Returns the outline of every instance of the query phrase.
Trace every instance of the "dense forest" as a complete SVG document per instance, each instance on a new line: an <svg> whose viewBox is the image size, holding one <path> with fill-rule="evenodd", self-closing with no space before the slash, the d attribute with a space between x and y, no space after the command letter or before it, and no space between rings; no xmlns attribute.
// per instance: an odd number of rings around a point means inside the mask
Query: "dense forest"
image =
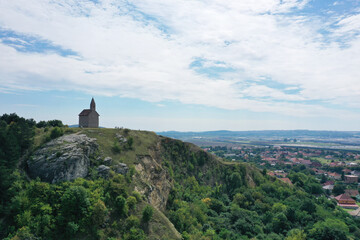
<svg viewBox="0 0 360 240"><path fill-rule="evenodd" d="M347 213L336 206L336 202L329 200L321 194L322 190L320 185L313 177L300 172L291 172L290 177L294 184L293 188L273 177L267 176L266 171L261 172L255 170L246 164L235 164L219 165L214 162L205 154L194 155L188 146L179 141L168 141L163 145L170 149L165 150L168 167L177 181L168 202L168 216L182 234L185 239L288 239L360 239L359 220L354 219ZM215 186L211 182L217 179Z"/></svg>
<svg viewBox="0 0 360 240"><path fill-rule="evenodd" d="M342 239L360 239L360 221L351 217L348 213L336 206L336 202L329 200L323 195L321 187L317 180L302 169L295 170L289 176L294 185L290 186L266 174L266 170L260 171L251 165L225 162L202 151L193 145L164 137L160 138L162 167L170 174L172 185L164 213L184 239L254 239L263 240L285 239L290 240L313 239L319 240ZM155 208L148 203L147 196L135 191L138 175L134 168L124 175L111 172L110 178L104 178L92 173L85 179L79 178L74 181L52 184L28 177L24 160L40 145L71 131L58 120L36 122L31 119L25 119L13 114L0 116L0 239L10 239L152 239L150 227L157 212ZM136 151L136 141L132 148L127 147L126 151ZM166 234L162 239L176 239ZM146 139L134 139L145 143ZM98 165L94 157L93 164ZM42 133L42 138L37 137Z"/></svg>

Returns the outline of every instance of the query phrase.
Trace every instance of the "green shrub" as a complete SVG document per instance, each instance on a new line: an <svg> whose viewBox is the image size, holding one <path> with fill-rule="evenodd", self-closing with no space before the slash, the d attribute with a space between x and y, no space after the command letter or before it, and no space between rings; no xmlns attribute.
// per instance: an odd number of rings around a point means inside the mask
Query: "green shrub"
<svg viewBox="0 0 360 240"><path fill-rule="evenodd" d="M128 212L128 207L126 203L126 199L122 196L118 196L116 199L116 207L118 211L118 213L122 216L126 216Z"/></svg>
<svg viewBox="0 0 360 240"><path fill-rule="evenodd" d="M121 152L121 148L117 142L115 141L111 149L113 152L113 153L118 154Z"/></svg>
<svg viewBox="0 0 360 240"><path fill-rule="evenodd" d="M79 225L73 222L68 222L66 230L68 235L71 236L72 236L77 233L78 229L79 229Z"/></svg>
<svg viewBox="0 0 360 240"><path fill-rule="evenodd" d="M134 141L132 137L129 137L127 141L127 147L128 149L132 149L133 143Z"/></svg>
<svg viewBox="0 0 360 240"><path fill-rule="evenodd" d="M140 193L136 191L133 191L132 194L136 199L138 201L140 201L142 198Z"/></svg>
<svg viewBox="0 0 360 240"><path fill-rule="evenodd" d="M143 222L147 223L148 222L151 220L153 213L153 208L149 205L147 205L144 209L142 214L142 218Z"/></svg>
<svg viewBox="0 0 360 240"><path fill-rule="evenodd" d="M51 132L50 137L52 139L58 138L59 137L63 135L63 131L62 129L58 127L54 127Z"/></svg>
<svg viewBox="0 0 360 240"><path fill-rule="evenodd" d="M133 215L132 215L126 219L125 224L125 228L127 231L131 229L132 228L136 228L140 226L140 222L139 218Z"/></svg>
<svg viewBox="0 0 360 240"><path fill-rule="evenodd" d="M95 204L93 207L92 216L93 223L96 225L100 225L103 224L108 213L108 211L104 203L104 202L99 199Z"/></svg>
<svg viewBox="0 0 360 240"><path fill-rule="evenodd" d="M134 196L129 196L126 201L130 209L134 210L136 206L137 200Z"/></svg>
<svg viewBox="0 0 360 240"><path fill-rule="evenodd" d="M129 232L125 234L125 235L124 239L127 240L145 240L146 238L146 236L144 232L143 231L143 230L136 228L131 228Z"/></svg>

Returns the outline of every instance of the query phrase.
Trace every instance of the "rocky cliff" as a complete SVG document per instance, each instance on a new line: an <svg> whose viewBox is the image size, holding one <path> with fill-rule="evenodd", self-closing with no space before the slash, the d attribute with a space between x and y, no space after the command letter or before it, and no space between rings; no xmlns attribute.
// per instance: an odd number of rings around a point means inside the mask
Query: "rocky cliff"
<svg viewBox="0 0 360 240"><path fill-rule="evenodd" d="M102 152L106 146L99 146L96 138L91 138L84 134L71 134L60 137L49 142L44 145L36 151L34 153L27 162L29 175L33 178L39 177L43 181L54 183L62 181L70 181L79 178L84 178L88 176L90 164L90 159L96 151ZM135 154L135 162L134 166L137 171L138 175L136 190L147 196L148 202L160 210L165 210L167 199L172 186L172 182L168 173L161 165L160 142L158 139L147 149L146 154ZM100 177L107 177L111 169L118 173L125 175L128 170L127 165L113 160L109 157L103 157L102 165L96 168ZM126 144L126 138L122 137L121 142ZM117 140L119 133L115 134ZM136 151L135 148L129 151Z"/></svg>
<svg viewBox="0 0 360 240"><path fill-rule="evenodd" d="M85 134L69 134L53 140L47 143L39 149L31 156L27 162L29 175L33 178L39 177L41 180L52 183L63 181L70 181L79 178L85 178L88 174L90 162L89 158L98 150L98 144L96 143L96 139L87 137Z"/></svg>
<svg viewBox="0 0 360 240"><path fill-rule="evenodd" d="M51 183L57 183L63 181L71 181L77 178L85 178L97 171L97 176L103 178L108 178L114 173L126 175L130 167L134 167L136 171L129 184L131 188L145 196L144 200L155 208L157 222L152 225L150 232L154 239L161 239L161 234L166 233L167 239L181 239L181 236L164 214L168 198L170 191L173 186L173 182L167 169L163 166L162 159L162 155L161 138L154 133L149 132L133 131L127 133L122 130L112 129L83 129L77 133L63 136L53 140L45 144L35 151L27 161L28 173L31 178L39 177L43 181ZM113 151L113 145L119 146L120 151ZM129 148L128 140L132 138L134 142Z"/></svg>

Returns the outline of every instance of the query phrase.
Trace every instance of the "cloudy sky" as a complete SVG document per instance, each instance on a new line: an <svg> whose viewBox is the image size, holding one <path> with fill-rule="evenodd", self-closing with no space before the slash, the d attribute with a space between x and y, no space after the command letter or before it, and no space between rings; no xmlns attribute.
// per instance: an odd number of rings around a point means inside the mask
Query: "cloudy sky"
<svg viewBox="0 0 360 240"><path fill-rule="evenodd" d="M77 124L77 113L90 104L91 96L95 98L100 115L100 125L107 127L122 126L135 129L160 130L214 130L218 129L239 130L284 129L345 130L360 130L360 0L136 0L0 0L0 114L15 112L22 116L39 120L59 119L68 124Z"/></svg>

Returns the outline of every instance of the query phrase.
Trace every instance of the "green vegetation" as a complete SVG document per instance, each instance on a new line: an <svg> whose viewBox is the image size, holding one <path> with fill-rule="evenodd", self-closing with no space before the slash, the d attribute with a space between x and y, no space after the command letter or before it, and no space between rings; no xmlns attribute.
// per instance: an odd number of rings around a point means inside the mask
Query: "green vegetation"
<svg viewBox="0 0 360 240"><path fill-rule="evenodd" d="M110 129L100 128L98 129L81 129L81 132L92 138L96 138L100 148L105 156L110 156L114 161L115 164L120 162L128 164L133 164L137 162L137 155L149 155L149 149L153 148L157 141L158 137L155 133L151 132L143 131L131 131L127 129ZM121 136L127 139L126 143L118 139L120 135Z"/></svg>
<svg viewBox="0 0 360 240"><path fill-rule="evenodd" d="M255 169L249 165L232 163L225 164L218 161L213 157L192 149L191 146L178 141L165 139L163 144L165 164L173 175L176 182L169 197L167 215L185 239L325 239L356 239L359 233L360 222L352 218L344 211L336 206L335 202L329 200L324 196L316 197L312 194L318 195L322 193L321 185L310 175L306 175L299 170L292 172L289 176L294 184L293 188Z"/></svg>
<svg viewBox="0 0 360 240"><path fill-rule="evenodd" d="M239 239L284 239L288 240L311 239L317 240L336 239L360 239L360 221L351 217L348 213L337 207L335 202L329 200L325 197L317 180L305 169L294 167L288 176L294 185L290 186L272 177L268 176L266 170L260 171L253 165L234 162L226 162L205 152L191 144L158 136L152 132L132 131L128 129L68 129L55 120L53 125L27 120L13 114L0 116L0 239L99 239L103 240L124 239L178 239L176 229L184 239L202 240ZM80 132L96 139L101 153L112 158L115 164L122 162L130 166L127 175L116 174L111 170L108 178L100 178L95 173L86 179L79 178L74 181L54 184L42 182L38 179L29 180L25 172L26 166L23 161L37 147L50 139L72 132ZM135 187L148 184L135 169L140 163L139 156L151 156L157 159L159 166L153 166L155 173L165 169L171 186L170 193L162 196L168 202L163 212L148 202L148 197L138 193ZM114 145L118 146L121 151L114 151Z"/></svg>
<svg viewBox="0 0 360 240"><path fill-rule="evenodd" d="M8 220L7 226L3 226L8 234L8 239L22 239L20 236L25 232L30 236L45 239L107 239L104 237L109 237L131 239L136 235L144 235L143 231L138 223L138 217L139 213L134 211L137 202L130 210L126 198L130 198L128 185L123 175L114 175L108 180L102 179L98 179L94 181L82 179L78 179L73 182L65 182L58 184L49 184L38 180L26 181L17 171L14 174L16 178L9 191L14 194L8 207L9 213L7 216ZM129 231L134 233L134 236L128 233Z"/></svg>
<svg viewBox="0 0 360 240"><path fill-rule="evenodd" d="M21 156L26 153L27 149L32 146L33 140L35 134L34 127L36 123L34 120L30 119L27 120L19 117L15 114L5 114L0 117L0 205L0 216L3 215L3 206L7 204L11 198L8 190L14 180L13 179L12 173L17 167Z"/></svg>
<svg viewBox="0 0 360 240"><path fill-rule="evenodd" d="M58 127L54 127L51 131L50 136L51 139L54 139L59 137L63 135L63 131L62 129Z"/></svg>
<svg viewBox="0 0 360 240"><path fill-rule="evenodd" d="M36 124L37 129L38 128L55 127L64 127L63 123L59 120L51 120L49 121L41 121Z"/></svg>
<svg viewBox="0 0 360 240"><path fill-rule="evenodd" d="M153 208L150 206L148 205L144 208L142 216L142 220L143 222L147 223L151 220L153 213Z"/></svg>
<svg viewBox="0 0 360 240"><path fill-rule="evenodd" d="M136 173L133 165L136 160L137 154L146 154L148 149L155 143L157 138L155 134L147 132L134 132L129 130L99 129L95 131L91 129L71 129L64 127L60 124L55 126L47 125L37 129L35 121L21 118L14 114L1 116L0 121L0 168L1 174L0 239L158 239L162 237L169 239L178 239L174 233L175 229L164 215L158 210L152 208L145 203L142 195L135 191L132 179ZM102 151L106 151L116 162L120 161L129 163L129 172L125 176L111 172L110 178L106 179L100 178L90 173L89 179L78 179L73 182L64 182L56 184L51 184L39 181L39 179L29 180L23 169L24 162L31 152L44 143L63 134L73 133L81 131L90 136L96 136ZM122 149L121 154L113 154L107 140L114 141L116 134L126 134L128 141L121 145ZM139 220L144 218L144 222Z"/></svg>

